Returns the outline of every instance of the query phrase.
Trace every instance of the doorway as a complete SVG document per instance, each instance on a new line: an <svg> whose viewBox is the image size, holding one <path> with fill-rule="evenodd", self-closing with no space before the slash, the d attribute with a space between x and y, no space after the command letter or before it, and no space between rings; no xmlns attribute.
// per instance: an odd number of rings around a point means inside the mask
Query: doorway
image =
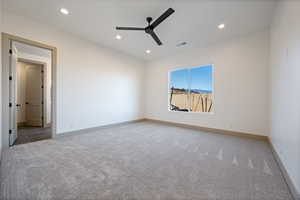
<svg viewBox="0 0 300 200"><path fill-rule="evenodd" d="M2 88L2 94L4 98L2 103L3 135L2 141L4 148L15 145L28 143L55 137L56 133L56 124L55 117L56 109L55 98L56 90L55 86L56 56L56 48L43 44L3 33L2 36L3 59Z"/></svg>
<svg viewBox="0 0 300 200"><path fill-rule="evenodd" d="M17 90L16 101L17 123L17 131L18 135L15 144L22 144L51 138L51 121L48 116L51 115L51 111L43 104L49 104L48 107L51 107L51 103L47 97L47 91L46 91L49 86L47 84L47 79L50 78L46 76L47 67L47 63L42 63L37 61L19 58L17 64L16 77L17 85L16 83Z"/></svg>

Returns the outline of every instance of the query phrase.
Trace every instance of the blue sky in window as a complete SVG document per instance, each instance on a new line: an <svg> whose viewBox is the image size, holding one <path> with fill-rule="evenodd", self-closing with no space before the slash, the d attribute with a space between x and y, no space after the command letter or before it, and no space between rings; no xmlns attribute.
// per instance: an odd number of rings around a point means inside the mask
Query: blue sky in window
<svg viewBox="0 0 300 200"><path fill-rule="evenodd" d="M171 83L170 87L179 88L183 88L187 89L189 86L189 81L190 79L191 89L194 90L194 89L201 90L212 91L212 67L210 64L209 66L205 66L193 68L177 70L170 73L170 79Z"/></svg>

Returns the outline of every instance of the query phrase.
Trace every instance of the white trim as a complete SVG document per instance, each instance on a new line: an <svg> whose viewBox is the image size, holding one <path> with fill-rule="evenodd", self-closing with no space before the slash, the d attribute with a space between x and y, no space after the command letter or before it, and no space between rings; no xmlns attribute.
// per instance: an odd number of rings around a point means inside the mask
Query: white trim
<svg viewBox="0 0 300 200"><path fill-rule="evenodd" d="M88 128L81 129L72 131L69 131L57 134L55 137L56 138L66 137L79 135L86 134L92 132L98 131L107 128L111 128L119 126L124 125L146 121L146 119L145 118L141 118L139 119L133 120L120 122L99 126Z"/></svg>

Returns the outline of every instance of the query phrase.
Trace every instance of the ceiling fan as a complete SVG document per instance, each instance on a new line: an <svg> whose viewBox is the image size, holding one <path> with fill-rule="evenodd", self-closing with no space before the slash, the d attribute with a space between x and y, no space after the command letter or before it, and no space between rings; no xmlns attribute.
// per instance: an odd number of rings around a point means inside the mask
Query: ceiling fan
<svg viewBox="0 0 300 200"><path fill-rule="evenodd" d="M151 24L152 20L153 20L152 17L147 17L146 20L148 22L148 26L144 28L136 27L116 27L117 30L126 30L141 31L145 31L145 33L150 34L154 40L155 40L158 45L162 45L162 43L159 38L154 31L155 28L162 22L172 14L176 11L171 8L170 8L167 10L158 18Z"/></svg>

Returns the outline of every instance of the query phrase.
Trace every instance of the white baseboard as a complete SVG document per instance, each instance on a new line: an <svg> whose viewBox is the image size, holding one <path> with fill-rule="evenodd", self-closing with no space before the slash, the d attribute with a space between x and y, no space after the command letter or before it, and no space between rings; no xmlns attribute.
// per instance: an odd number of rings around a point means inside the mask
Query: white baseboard
<svg viewBox="0 0 300 200"><path fill-rule="evenodd" d="M271 141L269 140L270 145L274 156L282 173L287 184L294 199L295 200L300 200L300 192L298 191L297 191L296 187L293 182L288 172L275 148Z"/></svg>
<svg viewBox="0 0 300 200"><path fill-rule="evenodd" d="M240 137L244 137L248 138L257 139L261 140L268 141L268 137L266 136L259 135L246 133L244 132L233 131L222 129L211 128L199 126L184 124L186 123L180 123L168 121L159 120L147 118L145 120L156 123L159 123L167 125L175 126L183 128L194 129L194 130L203 131L207 132L220 134L231 135Z"/></svg>
<svg viewBox="0 0 300 200"><path fill-rule="evenodd" d="M117 123L110 124L96 127L89 128L83 129L72 131L56 134L55 137L56 138L64 137L69 136L79 135L87 133L92 132L106 128L114 127L127 124L134 123L146 120L143 118L141 119L140 119L128 121Z"/></svg>

